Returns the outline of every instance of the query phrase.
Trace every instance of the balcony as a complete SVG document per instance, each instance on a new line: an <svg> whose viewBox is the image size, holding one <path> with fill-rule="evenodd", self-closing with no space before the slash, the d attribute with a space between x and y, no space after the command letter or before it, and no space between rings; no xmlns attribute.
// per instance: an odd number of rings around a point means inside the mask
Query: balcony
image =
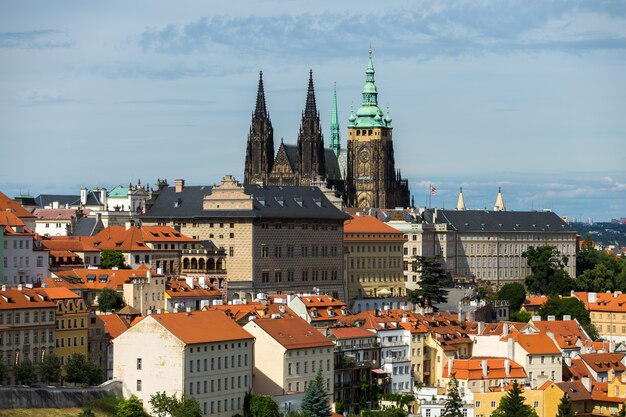
<svg viewBox="0 0 626 417"><path fill-rule="evenodd" d="M204 269L200 269L184 268L180 271L183 273L192 274L196 274L217 275L222 275L227 274L227 270L225 269L214 269L210 270Z"/></svg>
<svg viewBox="0 0 626 417"><path fill-rule="evenodd" d="M357 361L356 358L350 357L343 357L338 359L335 365L335 369L345 369L361 367L372 367L372 362L368 360Z"/></svg>
<svg viewBox="0 0 626 417"><path fill-rule="evenodd" d="M382 348L389 347L396 347L401 346L408 347L408 343L404 341L382 341L381 346Z"/></svg>
<svg viewBox="0 0 626 417"><path fill-rule="evenodd" d="M385 358L382 360L384 364L391 363L410 362L410 360L408 357L402 356L404 357L389 357Z"/></svg>

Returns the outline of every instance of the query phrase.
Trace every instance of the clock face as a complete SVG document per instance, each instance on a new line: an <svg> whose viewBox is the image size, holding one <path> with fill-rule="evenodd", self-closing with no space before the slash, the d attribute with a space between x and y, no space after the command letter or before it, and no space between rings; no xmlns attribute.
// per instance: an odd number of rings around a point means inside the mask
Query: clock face
<svg viewBox="0 0 626 417"><path fill-rule="evenodd" d="M368 151L366 150L362 150L359 155L359 157L362 162L366 162L369 160L370 156Z"/></svg>

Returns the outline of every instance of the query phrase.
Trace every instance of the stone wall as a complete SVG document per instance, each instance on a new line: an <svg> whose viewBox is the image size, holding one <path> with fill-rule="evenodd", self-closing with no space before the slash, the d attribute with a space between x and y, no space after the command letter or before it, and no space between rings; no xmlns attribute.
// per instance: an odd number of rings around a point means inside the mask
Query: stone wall
<svg viewBox="0 0 626 417"><path fill-rule="evenodd" d="M110 396L122 397L122 386L120 381L108 381L100 386L87 388L58 387L33 387L11 386L0 386L0 409L19 408L66 408L83 407L87 402Z"/></svg>

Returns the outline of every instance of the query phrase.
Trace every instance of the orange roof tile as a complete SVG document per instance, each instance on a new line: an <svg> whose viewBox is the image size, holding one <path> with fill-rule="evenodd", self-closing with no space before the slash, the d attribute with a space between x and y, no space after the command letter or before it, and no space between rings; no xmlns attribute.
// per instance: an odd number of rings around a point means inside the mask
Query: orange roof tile
<svg viewBox="0 0 626 417"><path fill-rule="evenodd" d="M24 289L20 290L16 288L12 288L5 291L0 291L0 310L22 309L43 308L56 308L56 304L50 300L47 296L38 293L32 289Z"/></svg>
<svg viewBox="0 0 626 417"><path fill-rule="evenodd" d="M590 353L579 355L580 359L589 367L596 372L608 372L609 368L617 372L622 372L626 370L626 366L621 362L624 357L624 353Z"/></svg>
<svg viewBox="0 0 626 417"><path fill-rule="evenodd" d="M185 279L179 279L177 280L171 280L166 282L166 289L165 291L168 296L173 298L184 297L182 298L191 297L203 297L222 298L222 292L211 287L203 288L196 286L192 288L186 283Z"/></svg>
<svg viewBox="0 0 626 417"><path fill-rule="evenodd" d="M445 363L443 369L443 376L449 378L454 374L457 379L469 380L492 379L515 378L526 378L526 373L523 367L515 361L504 358L488 357L474 357L467 359L454 359L452 365L452 369L449 373L448 366L448 362ZM487 364L487 376L483 376L483 371L482 364L484 360ZM507 376L505 363L508 360L510 364L510 371Z"/></svg>
<svg viewBox="0 0 626 417"><path fill-rule="evenodd" d="M106 334L107 332L110 336L112 340L116 338L127 329L129 328L128 324L123 320L116 314L102 314L97 316L104 322Z"/></svg>
<svg viewBox="0 0 626 417"><path fill-rule="evenodd" d="M541 307L547 302L548 298L548 297L544 295L545 296L535 297L527 297L523 302L522 306L525 307L537 307L537 308Z"/></svg>
<svg viewBox="0 0 626 417"><path fill-rule="evenodd" d="M64 250L74 252L100 252L100 249L94 246L93 245L87 236L53 236L51 237L47 237L42 241L44 246L52 251L59 251Z"/></svg>
<svg viewBox="0 0 626 417"><path fill-rule="evenodd" d="M133 278L146 278L148 271L144 269L120 269L116 270L108 269L73 269L68 271L58 271L56 274L61 277L79 278L85 287L88 289L100 290L104 288L120 289L123 288L123 284ZM153 278L162 276L152 273Z"/></svg>
<svg viewBox="0 0 626 417"><path fill-rule="evenodd" d="M592 303L589 300L589 292L575 292L573 295L584 303L587 310L592 311L603 311L622 312L626 312L626 294L618 293L596 293L596 301Z"/></svg>
<svg viewBox="0 0 626 417"><path fill-rule="evenodd" d="M356 215L344 222L344 230L345 240L360 239L368 239L405 240L402 232L375 218L375 217L367 215L361 216ZM367 235L362 237L352 236L358 234L362 234Z"/></svg>
<svg viewBox="0 0 626 417"><path fill-rule="evenodd" d="M515 332L501 339L506 341L510 338L514 339L520 346L530 354L560 354L561 352L553 340L545 334L523 334Z"/></svg>
<svg viewBox="0 0 626 417"><path fill-rule="evenodd" d="M369 338L376 337L376 334L370 331L357 327L338 327L329 329L329 338L344 339L365 338Z"/></svg>
<svg viewBox="0 0 626 417"><path fill-rule="evenodd" d="M171 227L165 226L155 226L131 227L127 229L123 226L109 226L94 236L90 237L86 237L93 245L101 249L114 249L120 251L149 251L154 250L145 244L156 242L161 243L165 242L172 243L189 243L200 242L197 240L186 236Z"/></svg>
<svg viewBox="0 0 626 417"><path fill-rule="evenodd" d="M147 317L151 317L162 325L174 335L186 344L192 344L239 340L248 339L253 339L253 336L232 320L221 311L211 310L201 311L161 314L154 314Z"/></svg>
<svg viewBox="0 0 626 417"><path fill-rule="evenodd" d="M69 289L65 287L56 287L54 288L42 288L38 289L38 292L43 292L52 300L75 299L80 299L81 297Z"/></svg>
<svg viewBox="0 0 626 417"><path fill-rule="evenodd" d="M576 320L557 320L553 321L533 321L532 325L543 334L552 333L557 344L562 349L572 349L577 348L577 341L579 340L583 343L590 341Z"/></svg>
<svg viewBox="0 0 626 417"><path fill-rule="evenodd" d="M273 319L269 318L261 319L257 319L253 322L262 329L284 347L287 349L299 349L315 347L334 346L334 343L324 336L314 327L299 317L289 318Z"/></svg>
<svg viewBox="0 0 626 417"><path fill-rule="evenodd" d="M39 220L71 220L77 217L77 209L63 209L41 208L36 208L32 214Z"/></svg>
<svg viewBox="0 0 626 417"><path fill-rule="evenodd" d="M6 195L0 191L0 211L5 212L9 212L14 213L17 217L24 218L34 218L35 216L33 215L20 204L16 201L10 198Z"/></svg>

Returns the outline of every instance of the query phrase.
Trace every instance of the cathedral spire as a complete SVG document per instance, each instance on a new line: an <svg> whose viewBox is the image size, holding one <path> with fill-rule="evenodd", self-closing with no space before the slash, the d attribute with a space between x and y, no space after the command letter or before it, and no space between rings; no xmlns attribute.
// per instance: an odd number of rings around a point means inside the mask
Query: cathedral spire
<svg viewBox="0 0 626 417"><path fill-rule="evenodd" d="M494 211L506 211L506 209L501 190L500 186L499 189L494 208Z"/></svg>
<svg viewBox="0 0 626 417"><path fill-rule="evenodd" d="M256 104L254 115L257 117L268 117L265 100L264 87L263 82L262 71L260 71L258 88Z"/></svg>
<svg viewBox="0 0 626 417"><path fill-rule="evenodd" d="M333 105L331 121L330 132L330 149L334 152L335 156L339 156L341 146L340 141L340 130L338 114L338 110L336 88L336 82L334 86L333 101Z"/></svg>
<svg viewBox="0 0 626 417"><path fill-rule="evenodd" d="M312 70L310 70L310 74L308 88L306 103L305 110L305 116L313 118L317 116L317 111L315 97L313 78L312 74Z"/></svg>
<svg viewBox="0 0 626 417"><path fill-rule="evenodd" d="M463 195L462 186L460 189L457 205L456 210L462 211L467 209L466 208Z"/></svg>

